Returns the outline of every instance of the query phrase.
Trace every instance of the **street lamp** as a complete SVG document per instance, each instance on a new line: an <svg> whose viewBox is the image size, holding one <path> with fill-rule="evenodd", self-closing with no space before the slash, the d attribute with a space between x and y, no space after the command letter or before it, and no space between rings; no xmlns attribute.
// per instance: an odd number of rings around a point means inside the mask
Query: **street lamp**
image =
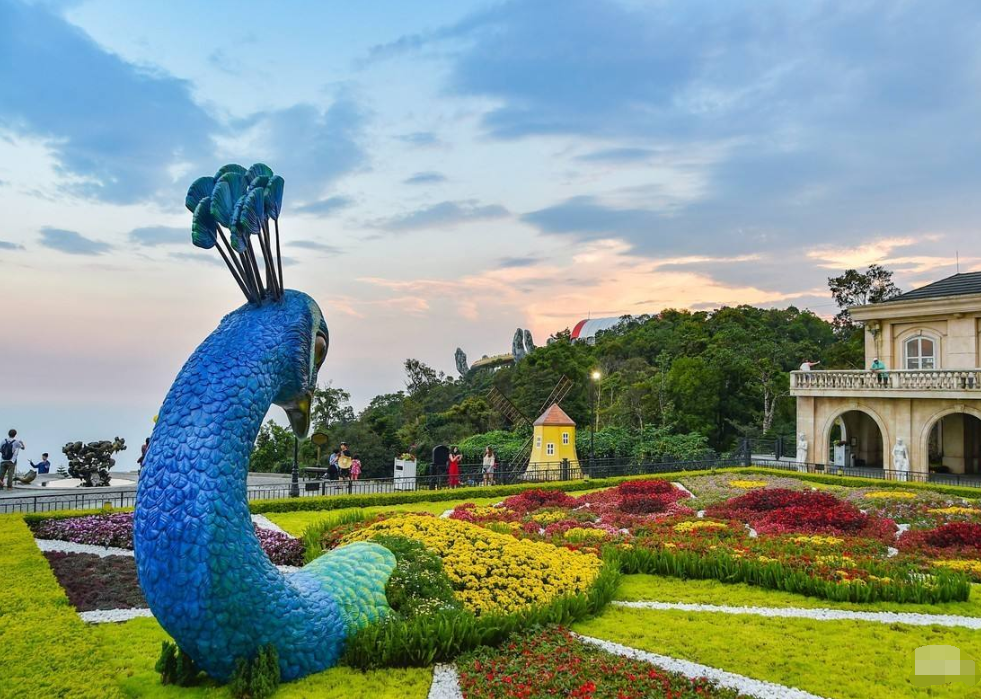
<svg viewBox="0 0 981 699"><path fill-rule="evenodd" d="M591 471L595 458L595 433L598 422L598 403L596 394L602 376L600 371L597 369L591 372L591 378L598 386L591 391L592 415L592 420L590 434L590 467Z"/></svg>
<svg viewBox="0 0 981 699"><path fill-rule="evenodd" d="M299 486L298 457L298 438L294 435L294 440L293 459L291 477L290 497L299 497L300 493Z"/></svg>

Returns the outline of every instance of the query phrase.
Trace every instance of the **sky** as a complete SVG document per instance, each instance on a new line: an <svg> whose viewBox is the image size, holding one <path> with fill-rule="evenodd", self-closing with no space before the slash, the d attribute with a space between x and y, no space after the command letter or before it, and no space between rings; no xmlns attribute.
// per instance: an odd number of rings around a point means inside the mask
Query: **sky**
<svg viewBox="0 0 981 699"><path fill-rule="evenodd" d="M0 0L0 267L0 428L18 427L32 459L45 449L57 457L64 442L124 436L132 446L119 464L131 463L176 372L223 315L241 303L240 292L214 252L192 247L184 194L190 182L228 162L265 162L287 180L282 227L286 284L316 298L331 329L331 349L320 378L351 392L354 407L404 386L403 360L413 356L451 374L458 345L473 359L509 350L515 327L530 328L538 342L584 318L736 304L808 308L827 317L835 312L825 281L847 268L883 263L906 290L961 271L981 269L981 4L963 1L568 0L330 3L40 1Z"/></svg>

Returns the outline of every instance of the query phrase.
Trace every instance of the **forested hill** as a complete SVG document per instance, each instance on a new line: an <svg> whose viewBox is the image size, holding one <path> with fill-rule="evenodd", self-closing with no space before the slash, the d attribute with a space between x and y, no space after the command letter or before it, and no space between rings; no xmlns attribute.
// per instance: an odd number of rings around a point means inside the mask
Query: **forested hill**
<svg viewBox="0 0 981 699"><path fill-rule="evenodd" d="M793 434L796 406L788 393L789 373L805 360L821 360L821 369L862 367L862 330L838 322L837 327L808 311L740 306L705 312L668 310L653 316L625 318L618 326L599 335L594 346L570 340L568 331L557 334L515 366L469 373L466 377L448 377L415 360L406 360L406 390L376 397L358 416L346 405L347 395L340 387L328 387L318 393L314 418L315 429L328 433L331 446L345 440L362 456L366 477L390 475L393 457L412 446L424 462L435 444L461 444L469 461L486 442L506 450L524 437L495 431L509 427L487 401L487 392L494 385L532 420L562 375L575 383L561 407L581 426L580 436L588 434L591 395L598 399L598 455L631 444L674 436L721 450L730 448L741 437L768 433ZM252 462L255 470L278 470L291 457L292 439L285 431L272 424L263 427ZM305 442L301 461L310 465L316 457L316 447ZM598 383L589 378L595 369L603 376Z"/></svg>

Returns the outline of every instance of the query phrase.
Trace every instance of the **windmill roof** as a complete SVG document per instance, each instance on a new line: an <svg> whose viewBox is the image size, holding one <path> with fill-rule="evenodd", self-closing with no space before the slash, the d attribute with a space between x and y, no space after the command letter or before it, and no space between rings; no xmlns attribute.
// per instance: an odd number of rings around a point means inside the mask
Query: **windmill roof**
<svg viewBox="0 0 981 699"><path fill-rule="evenodd" d="M564 412L558 404L552 404L533 424L536 426L575 426L575 422Z"/></svg>

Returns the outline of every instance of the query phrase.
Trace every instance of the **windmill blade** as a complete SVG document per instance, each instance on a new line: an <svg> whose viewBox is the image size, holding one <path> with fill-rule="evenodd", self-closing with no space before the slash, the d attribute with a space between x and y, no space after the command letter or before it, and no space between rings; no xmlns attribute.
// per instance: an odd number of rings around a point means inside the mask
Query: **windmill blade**
<svg viewBox="0 0 981 699"><path fill-rule="evenodd" d="M551 405L560 403L568 394L571 390L574 384L567 376L563 375L559 380L548 397L539 410L539 414L544 413Z"/></svg>
<svg viewBox="0 0 981 699"><path fill-rule="evenodd" d="M531 425L531 422L498 388L494 387L489 392L487 398L489 404L500 413L510 422L515 425Z"/></svg>

